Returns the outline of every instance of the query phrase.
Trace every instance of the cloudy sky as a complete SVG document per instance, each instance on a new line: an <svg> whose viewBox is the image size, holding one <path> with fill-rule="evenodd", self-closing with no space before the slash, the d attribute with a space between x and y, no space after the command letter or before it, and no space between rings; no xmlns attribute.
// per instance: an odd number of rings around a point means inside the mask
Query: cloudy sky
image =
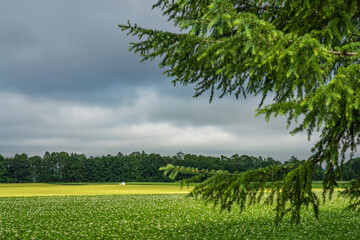
<svg viewBox="0 0 360 240"><path fill-rule="evenodd" d="M128 51L130 41L137 40L120 31L117 25L125 23L129 20L143 27L176 31L158 9L151 10L151 6L157 0L76 0L72 1L54 0L0 0L0 154L7 156L25 152L31 155L42 155L47 151L63 151L81 153L95 156L120 152L127 154L136 151L154 152L166 155L173 155L179 152L217 156L224 155L230 156L235 153L274 158L283 161L295 156L302 159L308 157L313 142L308 143L306 135L289 136L284 119L273 119L268 123L261 117L253 117L259 99L236 100L233 96L215 100L210 105L208 95L194 99L192 86L173 86L170 79L162 75L157 61L140 63L140 57Z"/></svg>

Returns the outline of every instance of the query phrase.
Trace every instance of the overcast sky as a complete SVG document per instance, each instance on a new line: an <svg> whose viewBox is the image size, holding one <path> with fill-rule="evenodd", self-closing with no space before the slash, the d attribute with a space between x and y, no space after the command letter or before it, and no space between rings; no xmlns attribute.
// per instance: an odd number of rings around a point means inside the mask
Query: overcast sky
<svg viewBox="0 0 360 240"><path fill-rule="evenodd" d="M158 68L158 61L140 63L140 57L128 51L130 41L137 40L120 31L117 25L126 23L128 19L143 27L176 31L158 9L150 10L155 0L76 0L72 1L54 0L0 0L0 155L13 156L16 152L42 156L45 152L62 151L81 153L92 156L140 151L159 153L165 155L174 155L178 152L218 156L223 155L243 154L266 157L270 156L283 162L293 156L304 159L310 155L310 148L314 142L308 142L306 135L290 136L284 119L273 119L268 123L261 117L254 117L255 112L259 99L236 100L234 96L215 100L210 105L208 94L196 99L191 97L194 92L192 87L173 86L170 79L162 75L162 70Z"/></svg>

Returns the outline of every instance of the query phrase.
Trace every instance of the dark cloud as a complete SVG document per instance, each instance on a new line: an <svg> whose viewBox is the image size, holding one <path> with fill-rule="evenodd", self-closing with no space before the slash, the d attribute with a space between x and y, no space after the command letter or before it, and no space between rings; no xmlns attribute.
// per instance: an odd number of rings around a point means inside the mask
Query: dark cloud
<svg viewBox="0 0 360 240"><path fill-rule="evenodd" d="M129 86L154 85L161 81L161 70L157 68L157 63L139 63L140 57L128 51L130 41L136 40L120 31L117 25L131 19L147 26L155 26L165 29L169 29L169 25L161 15L159 11L150 11L152 1L107 1L103 2L83 0L66 4L62 1L23 1L1 1L0 6L0 28L1 50L0 62L1 80L0 85L1 89L7 89L32 95L38 94L63 95L67 97L83 97L86 102L87 94L81 95L85 92L97 91L101 89L104 91L115 85L125 88Z"/></svg>
<svg viewBox="0 0 360 240"><path fill-rule="evenodd" d="M287 160L293 155L304 158L309 154L310 146L304 135L291 137L283 125L285 121L273 121L266 124L264 119L253 117L251 104L234 104L230 99L209 105L205 98L194 101L177 96L161 94L151 89L144 88L137 90L131 101L104 106L97 104L93 105L78 103L72 101L46 100L16 94L2 93L0 99L0 125L5 127L0 128L0 153L7 154L26 151L31 154L39 154L45 151L59 151L82 152L87 154L94 155L141 150L171 155L181 150L187 152L198 154L229 155L236 153L260 156L271 156L280 160Z"/></svg>
<svg viewBox="0 0 360 240"><path fill-rule="evenodd" d="M251 97L246 100L237 100L232 96L214 100L210 105L207 93L196 99L192 98L193 86L172 86L171 80L160 74L162 70L157 67L158 61L140 63L140 57L128 51L130 41L137 41L119 30L117 25L130 19L141 26L145 27L176 31L158 9L150 10L155 0L78 0L69 2L58 0L1 0L0 6L0 154L9 155L23 152L42 155L46 151L64 151L84 153L90 155L115 154L119 151L126 153L141 150L171 155L181 150L188 153L215 155L231 155L235 153L259 156L272 156L280 160L287 160L293 155L303 158L307 157L312 143L308 143L305 135L289 136L285 119L278 118L266 123L262 117L253 117L260 99Z"/></svg>

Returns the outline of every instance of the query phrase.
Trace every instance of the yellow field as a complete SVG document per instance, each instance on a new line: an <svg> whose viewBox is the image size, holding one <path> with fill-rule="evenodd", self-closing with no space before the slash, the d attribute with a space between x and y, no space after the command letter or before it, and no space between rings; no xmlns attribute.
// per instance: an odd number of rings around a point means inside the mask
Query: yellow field
<svg viewBox="0 0 360 240"><path fill-rule="evenodd" d="M115 195L138 194L165 194L188 193L195 187L191 186L189 188L185 187L181 190L179 186L171 185L60 185L56 184L34 183L19 183L17 184L0 184L0 197L34 196L53 196L76 195ZM313 191L322 191L322 188L313 188ZM338 188L334 190L343 190L342 188Z"/></svg>
<svg viewBox="0 0 360 240"><path fill-rule="evenodd" d="M118 185L61 185L38 183L26 183L22 184L0 184L0 197L30 196L53 196L76 195L113 195L136 194L164 194L187 193L194 187L187 188L185 186L181 191L179 186L163 185L126 185L122 186Z"/></svg>

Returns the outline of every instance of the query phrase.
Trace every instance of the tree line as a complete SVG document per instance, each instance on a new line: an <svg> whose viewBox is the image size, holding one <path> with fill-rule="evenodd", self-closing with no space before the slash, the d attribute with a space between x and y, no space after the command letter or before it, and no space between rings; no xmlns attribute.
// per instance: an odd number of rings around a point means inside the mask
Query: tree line
<svg viewBox="0 0 360 240"><path fill-rule="evenodd" d="M180 180L183 177L180 173L175 180L170 179L158 169L169 164L204 169L225 170L229 172L242 172L274 165L285 165L291 163L302 165L305 161L294 157L283 163L270 157L266 158L235 154L230 157L224 156L219 157L188 154L180 152L173 156L161 156L160 154L152 153L148 154L143 151L141 152L136 152L126 155L119 153L116 155L110 155L95 157L87 157L83 154L61 152L45 153L44 157L36 156L29 157L27 154L17 154L13 157L4 157L0 154L0 182L5 183L49 182L118 182L122 181L139 182L165 182ZM348 162L344 165L342 176L342 180L348 180L356 178L360 172L360 158L355 158L352 163ZM324 176L324 169L317 165L313 180L322 180Z"/></svg>

